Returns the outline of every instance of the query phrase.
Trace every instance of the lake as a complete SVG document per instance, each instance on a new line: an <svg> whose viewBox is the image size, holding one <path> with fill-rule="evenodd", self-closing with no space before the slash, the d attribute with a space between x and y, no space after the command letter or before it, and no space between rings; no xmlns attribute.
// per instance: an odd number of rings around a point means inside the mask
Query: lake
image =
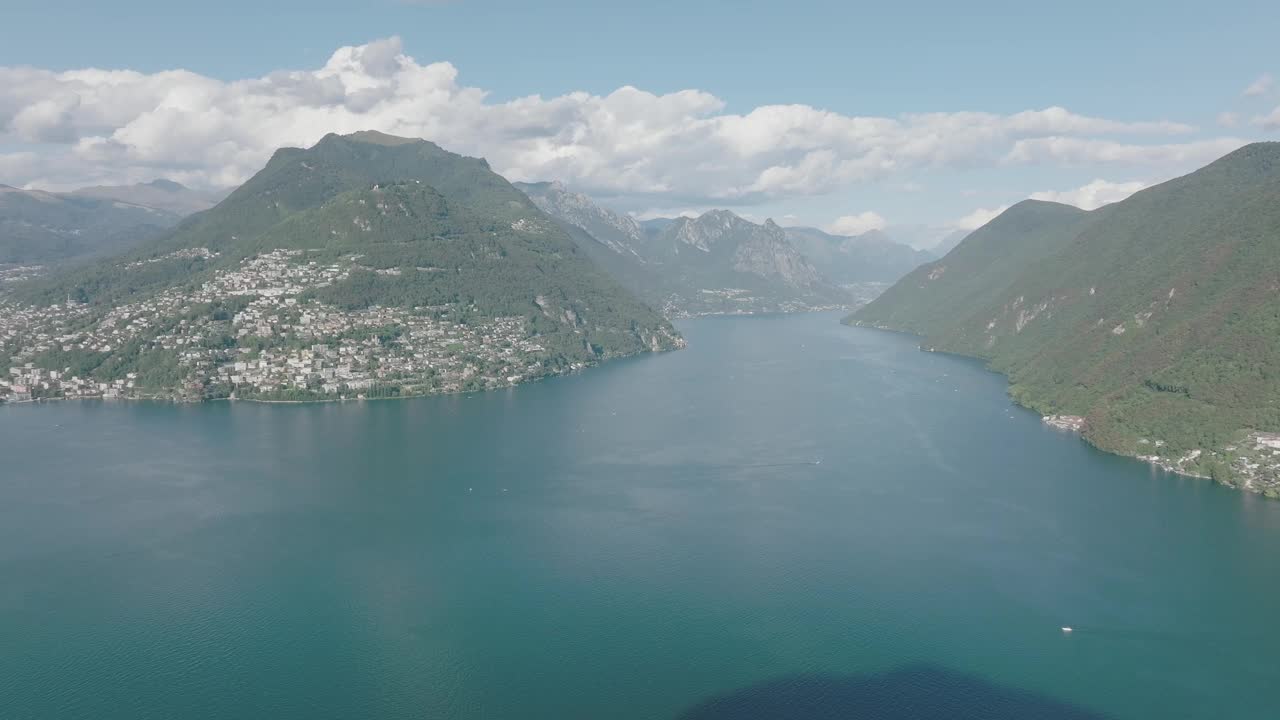
<svg viewBox="0 0 1280 720"><path fill-rule="evenodd" d="M679 323L689 349L619 361L576 375L486 394L328 405L64 403L0 407L0 714L4 718L497 718L1272 718L1280 715L1280 502L1154 471L1136 461L1104 455L1008 403L1004 380L973 361L918 351L912 337L840 326L834 314L700 319Z"/></svg>

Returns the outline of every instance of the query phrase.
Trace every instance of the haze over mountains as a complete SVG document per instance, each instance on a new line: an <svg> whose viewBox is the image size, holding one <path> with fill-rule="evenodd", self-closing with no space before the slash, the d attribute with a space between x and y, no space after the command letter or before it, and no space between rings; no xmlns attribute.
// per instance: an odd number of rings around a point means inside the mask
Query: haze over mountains
<svg viewBox="0 0 1280 720"><path fill-rule="evenodd" d="M856 303L856 297L845 286L858 283L891 282L931 257L874 234L859 238L838 237L807 228L782 228L771 220L757 225L727 210L713 210L696 217L662 218L642 222L604 207L583 194L573 192L558 183L517 184L540 207L557 220L597 262L643 298L672 316L741 312L790 311L835 307Z"/></svg>
<svg viewBox="0 0 1280 720"><path fill-rule="evenodd" d="M882 230L872 230L857 236L834 235L815 228L801 227L788 227L785 234L796 248L823 270L826 275L842 285L870 282L894 282L920 265L938 257L932 251L915 249L898 243Z"/></svg>
<svg viewBox="0 0 1280 720"><path fill-rule="evenodd" d="M191 190L171 181L159 180L130 186L97 186L66 193L26 190L0 185L0 264L38 264L102 256L123 250L157 236L191 213L211 207L218 196Z"/></svg>
<svg viewBox="0 0 1280 720"><path fill-rule="evenodd" d="M157 179L150 182L119 186L94 186L82 188L68 194L72 196L114 200L164 211L180 217L211 208L229 193L224 192L194 190L174 181L163 179Z"/></svg>
<svg viewBox="0 0 1280 720"><path fill-rule="evenodd" d="M1103 449L1143 457L1163 467L1212 477L1256 491L1280 495L1280 464L1272 450L1280 450L1280 424L1280 143L1253 143L1195 172L1134 194L1126 200L1089 212L1054 203L1025 200L970 235L944 258L920 267L851 318L851 322L919 333L928 347L982 357L1010 378L1013 398L1042 413L1083 416L1085 437Z"/></svg>

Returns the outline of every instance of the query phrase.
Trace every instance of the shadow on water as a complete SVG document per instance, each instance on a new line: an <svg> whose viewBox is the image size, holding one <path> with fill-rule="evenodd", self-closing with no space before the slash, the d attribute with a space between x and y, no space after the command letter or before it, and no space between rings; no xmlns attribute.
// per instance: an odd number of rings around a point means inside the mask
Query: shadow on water
<svg viewBox="0 0 1280 720"><path fill-rule="evenodd" d="M912 665L878 675L807 674L779 678L706 700L680 715L679 720L1070 720L1107 720L1107 716L1036 693L997 685L982 679L932 665Z"/></svg>

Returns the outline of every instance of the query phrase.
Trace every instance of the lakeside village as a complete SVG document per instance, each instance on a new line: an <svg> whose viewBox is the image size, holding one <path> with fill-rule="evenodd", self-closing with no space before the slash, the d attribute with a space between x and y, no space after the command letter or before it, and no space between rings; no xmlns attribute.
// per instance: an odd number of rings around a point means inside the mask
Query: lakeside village
<svg viewBox="0 0 1280 720"><path fill-rule="evenodd" d="M1138 444L1149 451L1135 455L1136 458L1165 471L1187 476L1209 479L1203 472L1196 472L1197 463L1212 458L1225 462L1235 476L1230 483L1244 489L1280 498L1280 433L1254 432L1243 433L1244 438L1217 451L1196 449L1176 457L1164 453L1165 441L1140 438ZM1042 422L1049 427L1078 434L1084 432L1087 422L1085 417L1071 415L1049 415L1042 418Z"/></svg>
<svg viewBox="0 0 1280 720"><path fill-rule="evenodd" d="M357 399L493 389L548 375L544 347L528 334L523 317L482 318L460 306L343 310L302 296L304 292L340 281L358 266L359 254L328 265L307 260L302 250L276 250L243 260L236 268L223 270L195 290L176 289L104 312L73 302L40 308L0 299L0 358L9 357L7 374L0 379L0 403L62 398L115 398L196 401L204 399L313 400ZM199 247L144 262L217 257L217 253ZM555 368L558 373L582 368L582 362ZM14 270L10 276L29 277L35 270Z"/></svg>

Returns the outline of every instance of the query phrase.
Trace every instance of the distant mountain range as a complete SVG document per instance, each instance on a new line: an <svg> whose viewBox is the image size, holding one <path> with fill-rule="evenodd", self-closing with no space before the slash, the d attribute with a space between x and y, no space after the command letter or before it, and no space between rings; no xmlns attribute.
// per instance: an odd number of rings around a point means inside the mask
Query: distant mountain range
<svg viewBox="0 0 1280 720"><path fill-rule="evenodd" d="M516 184L541 208L558 221L598 263L636 293L671 316L743 312L792 311L855 305L856 299L842 284L893 281L930 256L879 237L845 238L803 228L782 228L769 219L758 225L727 210L713 210L695 218L660 218L641 222L603 206L556 183Z"/></svg>
<svg viewBox="0 0 1280 720"><path fill-rule="evenodd" d="M151 183L128 186L99 186L65 193L25 190L0 185L0 264L40 264L108 255L155 238L189 214L212 207L217 196L191 190L177 183L158 179Z"/></svg>
<svg viewBox="0 0 1280 720"><path fill-rule="evenodd" d="M896 242L882 230L874 230L855 236L832 235L816 228L788 227L785 234L797 249L819 266L828 277L841 285L868 282L894 282L920 265L938 257L930 251L915 249Z"/></svg>
<svg viewBox="0 0 1280 720"><path fill-rule="evenodd" d="M920 267L850 318L850 322L922 334L925 347L981 357L1010 378L1013 398L1047 415L1077 415L1086 439L1103 449L1139 457L1172 471L1209 476L1251 490L1280 496L1280 353L1280 143L1257 143L1243 148L1194 173L1142 191L1121 202L1089 212L1053 203L1027 201L1014 206L969 236L943 258Z"/></svg>
<svg viewBox="0 0 1280 720"><path fill-rule="evenodd" d="M319 399L372 394L382 396L491 388L563 372L622 355L680 347L684 342L665 319L635 298L591 261L552 219L480 159L456 155L426 141L366 132L346 136L328 135L310 149L279 149L261 171L212 209L195 214L134 250L17 285L8 298L0 296L0 361L34 365L22 374L22 387L72 396L109 392L130 396Z"/></svg>
<svg viewBox="0 0 1280 720"><path fill-rule="evenodd" d="M96 186L83 188L69 193L70 196L114 200L168 212L178 217L182 217L211 208L229 193L223 192L193 190L179 183L163 179L158 179L150 182L123 186Z"/></svg>
<svg viewBox="0 0 1280 720"><path fill-rule="evenodd" d="M946 254L963 240L971 231L948 226L912 224L899 224L890 226L885 230L895 242L928 252L936 258Z"/></svg>

